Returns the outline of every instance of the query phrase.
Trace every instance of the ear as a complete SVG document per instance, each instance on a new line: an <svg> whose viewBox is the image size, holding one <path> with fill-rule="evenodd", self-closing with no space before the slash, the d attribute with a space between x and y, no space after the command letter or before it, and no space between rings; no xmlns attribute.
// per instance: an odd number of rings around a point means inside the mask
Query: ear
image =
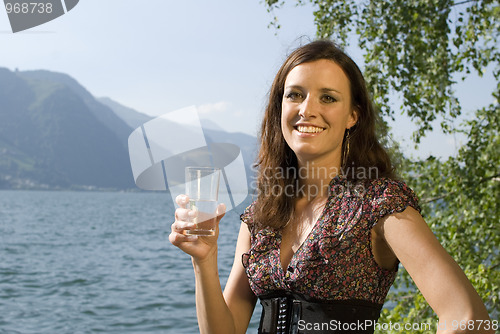
<svg viewBox="0 0 500 334"><path fill-rule="evenodd" d="M346 128L349 129L355 125L357 123L358 119L358 111L355 109L354 108L351 112L351 113L349 116Z"/></svg>

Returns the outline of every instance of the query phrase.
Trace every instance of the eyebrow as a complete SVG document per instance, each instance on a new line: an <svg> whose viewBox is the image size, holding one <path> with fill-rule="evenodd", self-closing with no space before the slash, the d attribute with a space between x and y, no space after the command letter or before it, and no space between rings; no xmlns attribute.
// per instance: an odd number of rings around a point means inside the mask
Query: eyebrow
<svg viewBox="0 0 500 334"><path fill-rule="evenodd" d="M335 92L339 94L343 94L341 92L335 89L331 88L323 88L319 91L326 92Z"/></svg>
<svg viewBox="0 0 500 334"><path fill-rule="evenodd" d="M339 94L343 94L341 92L335 89L331 88L325 88L327 87L319 89L322 92L334 92ZM286 86L285 89L293 89L304 90L304 88L302 86L298 85L288 85L290 86Z"/></svg>

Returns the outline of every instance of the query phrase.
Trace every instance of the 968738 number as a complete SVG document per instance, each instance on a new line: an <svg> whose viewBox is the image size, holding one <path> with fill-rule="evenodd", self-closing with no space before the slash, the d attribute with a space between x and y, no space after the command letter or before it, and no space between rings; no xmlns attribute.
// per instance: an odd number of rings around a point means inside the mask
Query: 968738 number
<svg viewBox="0 0 500 334"><path fill-rule="evenodd" d="M18 14L26 14L31 13L48 14L52 13L53 8L52 7L52 3L24 2L26 3L10 3L6 2L5 7L8 15L9 14L13 13Z"/></svg>

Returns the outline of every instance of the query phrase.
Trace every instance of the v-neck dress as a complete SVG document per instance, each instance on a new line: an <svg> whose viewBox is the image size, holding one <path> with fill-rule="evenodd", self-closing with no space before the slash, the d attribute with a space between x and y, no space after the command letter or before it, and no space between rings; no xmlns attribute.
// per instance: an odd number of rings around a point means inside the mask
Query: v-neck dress
<svg viewBox="0 0 500 334"><path fill-rule="evenodd" d="M345 178L338 176L331 180L329 187L329 196L322 214L307 238L292 257L287 269L283 270L280 259L281 231L270 227L261 227L253 221L252 213L254 204L250 205L241 216L242 221L246 223L251 233L251 249L241 257L252 290L256 296L263 297L279 292L291 293L307 300L323 302L357 300L382 305L397 273L397 266L392 270L383 269L376 262L371 250L371 230L380 218L396 212L403 212L409 205L420 212L417 198L411 189L403 182L385 178L374 179L353 183Z"/></svg>

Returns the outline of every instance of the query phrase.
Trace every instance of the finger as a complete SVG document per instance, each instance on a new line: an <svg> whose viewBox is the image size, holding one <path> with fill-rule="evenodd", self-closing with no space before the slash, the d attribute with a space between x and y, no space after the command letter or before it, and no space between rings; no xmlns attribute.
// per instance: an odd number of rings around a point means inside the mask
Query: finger
<svg viewBox="0 0 500 334"><path fill-rule="evenodd" d="M194 210L191 210L183 208L177 208L175 212L175 220L178 221L192 221L193 218L197 217L198 212Z"/></svg>
<svg viewBox="0 0 500 334"><path fill-rule="evenodd" d="M176 197L176 201L177 205L182 208L186 208L188 203L189 203L189 197L187 195L181 194Z"/></svg>
<svg viewBox="0 0 500 334"><path fill-rule="evenodd" d="M190 230L196 228L196 224L192 222L180 221L175 221L171 226L171 231L174 232L183 234L185 230Z"/></svg>
<svg viewBox="0 0 500 334"><path fill-rule="evenodd" d="M174 232L172 232L169 236L169 240L173 245L178 247L182 245L182 243L188 242L192 242L197 240L198 238L198 236L194 235L185 235L180 233Z"/></svg>

